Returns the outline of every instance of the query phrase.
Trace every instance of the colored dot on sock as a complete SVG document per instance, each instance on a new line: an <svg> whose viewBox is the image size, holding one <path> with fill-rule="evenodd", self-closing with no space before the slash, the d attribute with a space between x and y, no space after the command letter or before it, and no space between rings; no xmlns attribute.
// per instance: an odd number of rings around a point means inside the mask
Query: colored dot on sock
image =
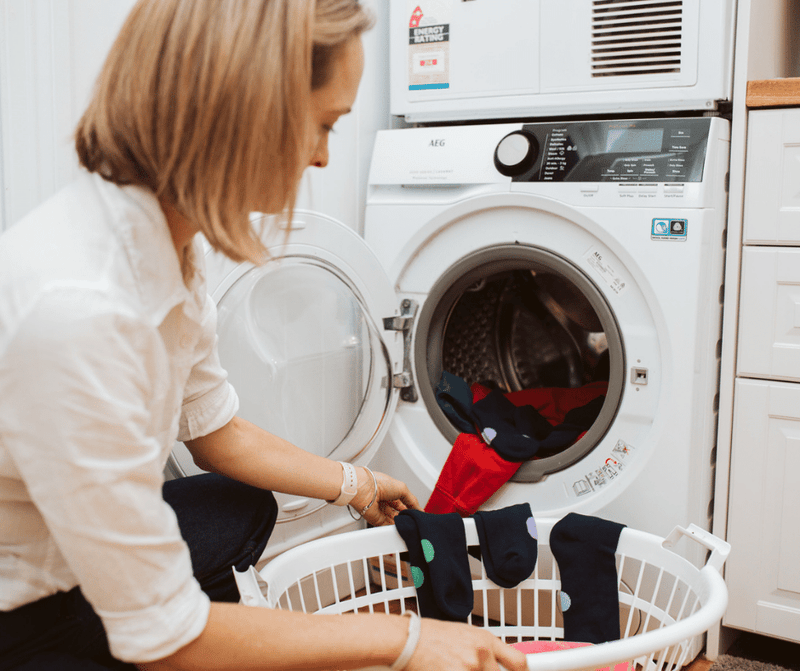
<svg viewBox="0 0 800 671"><path fill-rule="evenodd" d="M564 612L568 611L571 605L571 599L567 593L561 590L560 595L560 599L561 611Z"/></svg>
<svg viewBox="0 0 800 671"><path fill-rule="evenodd" d="M414 582L415 588L419 589L424 582L424 574L421 568L412 565L411 569L412 577Z"/></svg>
<svg viewBox="0 0 800 671"><path fill-rule="evenodd" d="M538 531L534 517L529 517L526 523L529 535L534 539L538 540Z"/></svg>
<svg viewBox="0 0 800 671"><path fill-rule="evenodd" d="M425 559L429 564L434 558L434 548L432 543L426 539L421 540L421 545Z"/></svg>

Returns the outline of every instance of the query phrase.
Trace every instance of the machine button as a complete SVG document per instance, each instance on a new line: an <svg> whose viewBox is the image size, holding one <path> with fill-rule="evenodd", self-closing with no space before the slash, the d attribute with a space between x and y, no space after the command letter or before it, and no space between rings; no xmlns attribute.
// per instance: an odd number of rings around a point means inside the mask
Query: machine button
<svg viewBox="0 0 800 671"><path fill-rule="evenodd" d="M531 133L521 130L506 135L499 143L494 154L494 165L500 173L510 177L521 175L533 167L539 151L539 145L537 139Z"/></svg>
<svg viewBox="0 0 800 671"><path fill-rule="evenodd" d="M583 193L595 193L599 191L599 184L593 183L585 183L580 185L580 191Z"/></svg>
<svg viewBox="0 0 800 671"><path fill-rule="evenodd" d="M664 184L664 194L678 194L682 195L684 192L684 184Z"/></svg>

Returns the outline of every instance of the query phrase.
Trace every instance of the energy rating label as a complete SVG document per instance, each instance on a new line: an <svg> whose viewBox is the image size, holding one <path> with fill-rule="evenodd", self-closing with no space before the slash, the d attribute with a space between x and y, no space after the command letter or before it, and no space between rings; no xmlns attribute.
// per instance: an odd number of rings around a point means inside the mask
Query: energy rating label
<svg viewBox="0 0 800 671"><path fill-rule="evenodd" d="M688 223L687 219L659 218L652 219L651 235L651 239L655 240L678 241L683 241L687 240Z"/></svg>
<svg viewBox="0 0 800 671"><path fill-rule="evenodd" d="M444 89L449 88L450 30L450 22L451 4L445 0L409 0L409 90Z"/></svg>

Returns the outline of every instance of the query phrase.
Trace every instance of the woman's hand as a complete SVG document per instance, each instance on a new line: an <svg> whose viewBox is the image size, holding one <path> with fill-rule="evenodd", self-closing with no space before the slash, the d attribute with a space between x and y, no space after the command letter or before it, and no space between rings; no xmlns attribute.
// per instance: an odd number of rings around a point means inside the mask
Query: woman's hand
<svg viewBox="0 0 800 671"><path fill-rule="evenodd" d="M526 656L508 645L485 629L469 625L423 618L419 643L407 666L405 671L427 671L434 669L445 671L497 671L500 664L509 671L527 671Z"/></svg>
<svg viewBox="0 0 800 671"><path fill-rule="evenodd" d="M399 512L408 508L413 509L420 509L417 498L410 492L406 484L387 475L379 472L375 472L375 481L365 468L361 467L357 469L358 483L358 492L351 502L351 506L358 514L376 498L374 502L363 515L364 519L373 526L380 526L393 523L393 519ZM377 483L377 497L374 484Z"/></svg>

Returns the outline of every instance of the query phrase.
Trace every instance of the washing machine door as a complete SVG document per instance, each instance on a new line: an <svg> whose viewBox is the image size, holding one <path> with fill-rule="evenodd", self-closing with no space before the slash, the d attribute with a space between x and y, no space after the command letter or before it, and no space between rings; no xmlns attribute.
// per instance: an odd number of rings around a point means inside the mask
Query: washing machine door
<svg viewBox="0 0 800 671"><path fill-rule="evenodd" d="M392 377L402 364L402 338L398 344L394 333L385 338L382 319L396 315L398 302L388 278L363 239L345 225L315 212L295 211L291 232L283 244L270 246L272 258L262 265L236 264L214 252L206 254L208 290L218 307L218 354L240 399L240 416L312 453L338 460L362 464L368 462L383 439L397 401ZM281 522L309 515L327 504L322 501L277 494ZM193 462L185 445L178 443L173 453L172 466L179 476L202 472Z"/></svg>

